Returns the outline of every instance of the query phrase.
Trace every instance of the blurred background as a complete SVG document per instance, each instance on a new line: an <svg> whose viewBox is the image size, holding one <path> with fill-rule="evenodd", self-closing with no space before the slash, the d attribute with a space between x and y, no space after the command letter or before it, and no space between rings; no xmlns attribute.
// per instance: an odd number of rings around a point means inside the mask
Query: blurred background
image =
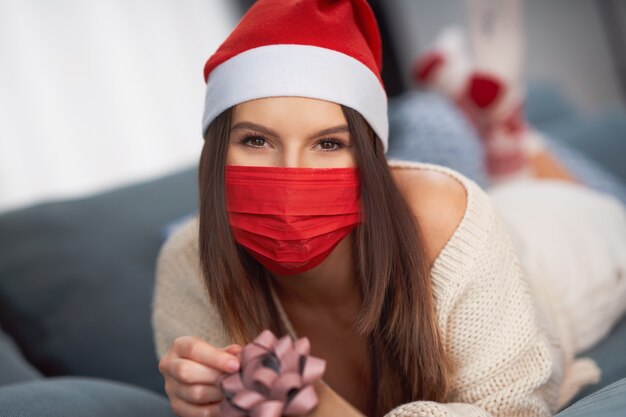
<svg viewBox="0 0 626 417"><path fill-rule="evenodd" d="M202 144L200 121L203 108L204 84L202 73L204 62L224 39L253 0L134 0L80 1L0 0L0 212L44 201L86 195L170 173L197 162ZM545 82L558 89L583 115L611 114L624 111L626 74L626 2L617 0L527 0L526 5L526 40L525 75L529 80ZM414 87L411 80L411 63L432 41L443 26L452 23L464 26L466 21L466 4L460 0L375 0L370 2L378 14L385 46L384 78L388 93L392 97Z"/></svg>
<svg viewBox="0 0 626 417"><path fill-rule="evenodd" d="M33 0L0 0L0 211L48 199L57 199L86 194L157 176L196 161L201 148L201 120L204 98L204 83L202 72L204 62L234 26L241 12L235 1L203 0L176 1L66 0L52 2Z"/></svg>

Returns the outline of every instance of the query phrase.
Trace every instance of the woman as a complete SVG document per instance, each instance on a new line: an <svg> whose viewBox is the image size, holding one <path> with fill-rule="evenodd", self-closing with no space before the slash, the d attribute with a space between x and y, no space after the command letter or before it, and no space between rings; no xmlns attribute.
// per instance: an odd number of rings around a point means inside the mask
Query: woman
<svg viewBox="0 0 626 417"><path fill-rule="evenodd" d="M264 329L311 340L311 354L327 361L323 382L316 384L320 404L310 415L376 416L448 415L452 416L553 415L584 385L598 379L598 368L589 359L576 359L558 312L545 310L533 299L508 232L486 193L473 181L451 169L432 164L386 160L387 140L386 98L380 77L381 61L380 38L374 17L365 0L283 2L258 0L205 66L207 93L203 124L205 140L199 170L200 213L169 237L159 256L153 307L155 342L173 411L180 416L220 416L221 390L215 385L220 375L239 369L238 351Z"/></svg>

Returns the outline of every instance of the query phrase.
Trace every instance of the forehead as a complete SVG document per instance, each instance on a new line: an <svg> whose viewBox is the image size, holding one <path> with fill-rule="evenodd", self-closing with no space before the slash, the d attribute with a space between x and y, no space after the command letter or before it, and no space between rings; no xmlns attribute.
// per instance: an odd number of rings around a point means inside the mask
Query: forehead
<svg viewBox="0 0 626 417"><path fill-rule="evenodd" d="M233 122L243 120L261 122L293 121L314 123L315 122L329 123L346 122L345 117L339 104L329 101L305 97L284 97L271 97L252 100L240 103L234 107L232 116Z"/></svg>

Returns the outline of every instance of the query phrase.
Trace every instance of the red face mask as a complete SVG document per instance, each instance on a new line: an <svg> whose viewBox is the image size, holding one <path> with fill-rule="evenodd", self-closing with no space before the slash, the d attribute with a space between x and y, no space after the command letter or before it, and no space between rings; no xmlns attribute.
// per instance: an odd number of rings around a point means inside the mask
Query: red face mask
<svg viewBox="0 0 626 417"><path fill-rule="evenodd" d="M361 222L360 198L360 183L357 168L305 168L225 165L226 200L230 226L236 241L266 268L277 275L292 275L311 269L320 264L343 238L347 235Z"/></svg>

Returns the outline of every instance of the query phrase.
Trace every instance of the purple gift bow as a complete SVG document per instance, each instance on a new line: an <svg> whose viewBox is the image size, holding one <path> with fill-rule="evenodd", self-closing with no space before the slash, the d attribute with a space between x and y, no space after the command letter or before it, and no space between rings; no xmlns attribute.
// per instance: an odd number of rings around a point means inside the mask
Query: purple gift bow
<svg viewBox="0 0 626 417"><path fill-rule="evenodd" d="M312 383L320 379L325 370L325 360L309 355L310 343L306 337L295 340L288 334L279 339L267 328L257 336L254 341L246 345L240 354L241 360L240 370L233 373L222 374L218 380L218 385L224 393L224 398L221 404L221 417L263 417L300 416L309 413L317 404L319 399Z"/></svg>

